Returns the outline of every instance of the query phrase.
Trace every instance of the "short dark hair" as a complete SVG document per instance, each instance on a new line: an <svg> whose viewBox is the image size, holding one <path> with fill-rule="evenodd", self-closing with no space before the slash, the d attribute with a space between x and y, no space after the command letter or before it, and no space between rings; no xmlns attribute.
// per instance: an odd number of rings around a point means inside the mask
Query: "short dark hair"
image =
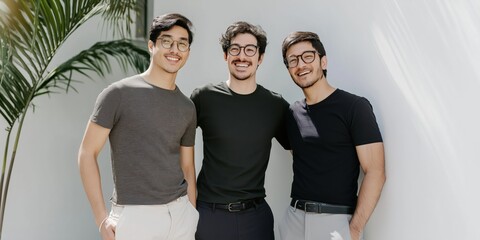
<svg viewBox="0 0 480 240"><path fill-rule="evenodd" d="M170 14L165 14L154 18L151 25L149 39L155 43L158 37L162 31L166 31L170 30L174 26L179 26L185 29L188 33L189 38L188 39L190 45L193 40L193 33L191 29L193 25L189 19L182 15L177 13L168 13Z"/></svg>
<svg viewBox="0 0 480 240"><path fill-rule="evenodd" d="M226 54L233 38L239 34L247 33L251 34L256 38L259 49L259 55L262 55L265 51L267 44L267 39L266 32L258 25L256 26L246 22L242 21L238 21L230 25L220 39L220 43L222 47L224 53Z"/></svg>
<svg viewBox="0 0 480 240"><path fill-rule="evenodd" d="M306 41L310 42L321 58L324 56L326 56L326 52L324 47L318 35L317 34L312 32L297 31L289 34L284 40L282 44L282 54L283 60L286 66L288 67L288 65L286 57L286 53L289 48L293 45L300 42ZM323 72L326 78L327 72L326 68Z"/></svg>

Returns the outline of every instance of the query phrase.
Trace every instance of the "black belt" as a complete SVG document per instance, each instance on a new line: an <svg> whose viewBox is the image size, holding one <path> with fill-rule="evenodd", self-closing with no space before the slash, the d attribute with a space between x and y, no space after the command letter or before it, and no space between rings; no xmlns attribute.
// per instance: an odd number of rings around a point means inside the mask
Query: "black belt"
<svg viewBox="0 0 480 240"><path fill-rule="evenodd" d="M290 205L295 208L302 210L306 212L322 213L339 214L353 214L354 210L354 208L349 206L335 205L318 202L311 201L305 200L300 200L292 199Z"/></svg>
<svg viewBox="0 0 480 240"><path fill-rule="evenodd" d="M226 210L230 212L238 212L246 210L254 207L259 204L263 203L265 200L262 198L255 198L257 199L253 199L236 202L226 204L216 203L209 203L203 202L213 209L219 209Z"/></svg>

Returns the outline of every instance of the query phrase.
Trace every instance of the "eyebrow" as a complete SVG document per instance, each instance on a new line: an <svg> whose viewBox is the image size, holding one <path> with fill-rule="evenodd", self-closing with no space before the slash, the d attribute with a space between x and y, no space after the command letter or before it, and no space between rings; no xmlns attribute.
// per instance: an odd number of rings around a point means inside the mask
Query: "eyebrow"
<svg viewBox="0 0 480 240"><path fill-rule="evenodd" d="M160 37L165 37L163 36L169 37L173 39L173 36L169 34L160 34L159 38ZM188 38L184 37L180 37L179 41L180 40L184 40L188 41Z"/></svg>
<svg viewBox="0 0 480 240"><path fill-rule="evenodd" d="M286 57L286 58L290 57L294 57L295 56L296 57L301 55L306 52L310 52L308 51L312 52L310 51L316 52L316 50L314 49L310 50L306 50L299 54L295 55L296 54L291 54L287 56Z"/></svg>

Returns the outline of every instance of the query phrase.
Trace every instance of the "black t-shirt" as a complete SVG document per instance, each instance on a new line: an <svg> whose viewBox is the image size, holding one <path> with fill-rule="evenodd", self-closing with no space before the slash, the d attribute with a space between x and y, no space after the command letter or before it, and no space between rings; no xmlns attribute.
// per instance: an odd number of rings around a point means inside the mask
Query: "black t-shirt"
<svg viewBox="0 0 480 240"><path fill-rule="evenodd" d="M203 164L197 180L198 200L215 203L226 203L255 198L265 197L264 180L271 149L271 140L275 137L284 148L289 148L285 125L285 118L289 104L278 94L270 91L259 85L253 93L245 95L237 94L229 89L225 82L214 85L210 84L193 91L191 98L195 104L197 112L197 125L202 129L204 152Z"/></svg>
<svg viewBox="0 0 480 240"><path fill-rule="evenodd" d="M291 197L295 199L301 199L341 205L356 206L359 170L359 162L355 147L359 145L383 141L371 106L367 99L354 95L342 90L338 89L322 101L313 105L306 105L305 100L296 102L290 106L287 122L288 135L293 153L293 163L294 179L292 185Z"/></svg>

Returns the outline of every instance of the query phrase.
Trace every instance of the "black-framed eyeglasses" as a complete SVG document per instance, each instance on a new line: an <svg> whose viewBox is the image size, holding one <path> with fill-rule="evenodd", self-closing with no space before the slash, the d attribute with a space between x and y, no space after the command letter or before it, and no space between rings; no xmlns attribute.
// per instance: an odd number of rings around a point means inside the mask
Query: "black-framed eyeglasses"
<svg viewBox="0 0 480 240"><path fill-rule="evenodd" d="M241 46L237 44L231 44L228 49L228 53L232 56L239 56L243 47L244 54L249 57L250 57L254 56L257 52L258 46L251 44L249 44L245 46Z"/></svg>
<svg viewBox="0 0 480 240"><path fill-rule="evenodd" d="M315 59L316 54L317 56L317 51L310 50L312 51L306 51L299 55L290 56L286 58L286 64L288 68L292 68L297 67L299 62L299 58L301 58L304 63L312 63Z"/></svg>
<svg viewBox="0 0 480 240"><path fill-rule="evenodd" d="M185 52L189 50L190 45L188 41L188 40L183 39L176 41L177 40L173 40L173 38L169 36L162 36L157 38L160 42L161 46L167 49L171 49L172 46L175 41L177 44L177 49L182 52Z"/></svg>

